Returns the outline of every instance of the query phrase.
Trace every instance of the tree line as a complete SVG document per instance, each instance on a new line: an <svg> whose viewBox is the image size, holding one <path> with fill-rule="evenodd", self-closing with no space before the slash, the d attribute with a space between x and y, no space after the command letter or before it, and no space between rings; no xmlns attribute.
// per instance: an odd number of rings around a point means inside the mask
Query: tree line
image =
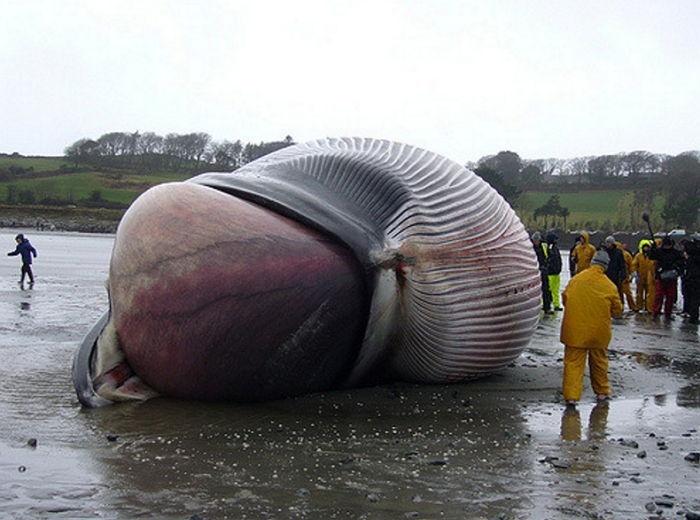
<svg viewBox="0 0 700 520"><path fill-rule="evenodd" d="M685 152L674 156L665 154L654 154L644 151L568 159L551 159L523 160L516 152L502 151L496 154L483 157L476 162L466 164L488 182L515 208L523 189L543 189L555 186L572 187L585 184L598 186L627 187L633 191L632 202L630 206L631 221L637 220L635 214L650 209L655 193L662 193L665 200L661 217L666 221L682 227L694 227L698 221L700 209L700 151ZM558 199L550 200L547 204L535 210L534 218L552 216L567 218L569 209L560 207Z"/></svg>
<svg viewBox="0 0 700 520"><path fill-rule="evenodd" d="M293 138L289 135L280 141L243 144L240 140L232 141L214 141L209 134L202 132L183 134L171 133L161 136L153 132L124 132L112 132L106 133L96 139L82 138L64 149L65 158L76 165L87 164L104 167L134 169L146 173L161 171L182 171L193 172L201 169L234 170L247 163L274 151L294 144Z"/></svg>
<svg viewBox="0 0 700 520"><path fill-rule="evenodd" d="M531 187L549 183L572 184L580 183L629 184L647 180L652 181L662 179L673 173L679 161L700 160L700 151L688 151L675 156L664 154L656 154L645 151L637 151L608 155L580 157L565 159L554 158L529 160L522 159L515 151L501 151L494 155L488 155L481 158L475 163L466 163L471 169L482 168L489 168L500 174L505 182L517 187L527 186Z"/></svg>
<svg viewBox="0 0 700 520"><path fill-rule="evenodd" d="M527 160L512 151L501 151L466 164L495 188L516 208L523 190L575 187L581 185L627 187L634 191L630 212L641 214L644 208L648 209L655 193L662 192L665 199L663 214L664 220L688 227L696 223L700 206L700 151L688 151L675 156L639 150L626 153L560 159L556 158ZM131 169L144 173L160 171L176 171L192 173L208 170L230 171L267 154L295 143L290 135L279 141L243 144L240 140L214 141L209 134L202 132L184 134L170 133L162 137L152 132L109 132L96 139L83 138L65 148L65 157L76 165L87 164L102 167ZM534 218L560 217L566 219L569 211L555 198L535 210Z"/></svg>

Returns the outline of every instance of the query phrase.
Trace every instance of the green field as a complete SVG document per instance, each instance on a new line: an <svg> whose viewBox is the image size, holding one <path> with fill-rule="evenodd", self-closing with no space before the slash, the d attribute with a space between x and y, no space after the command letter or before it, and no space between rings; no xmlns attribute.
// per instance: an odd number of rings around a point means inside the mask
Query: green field
<svg viewBox="0 0 700 520"><path fill-rule="evenodd" d="M0 203L8 200L8 187L13 185L16 193L28 190L32 191L37 201L47 198L62 199L71 202L89 198L94 192L99 191L102 198L107 201L129 204L139 195L151 186L165 182L180 181L192 176L188 174L162 173L151 175L143 175L89 171L77 173L60 173L36 178L17 176L0 182ZM2 157L0 161L0 168L14 166L25 168L33 167L34 172L51 172L68 163L58 158L10 158Z"/></svg>
<svg viewBox="0 0 700 520"><path fill-rule="evenodd" d="M569 209L570 213L565 224L568 229L592 229L625 230L633 231L646 229L646 225L641 218L641 210L632 208L633 191L628 189L609 190L583 190L576 192L558 193L561 206ZM520 217L528 227L539 227L544 223L542 218L535 220L533 214L535 209L544 205L553 194L552 192L523 192L515 209ZM653 207L643 209L651 212L652 224L658 228L663 227L664 223L660 216L664 201L663 196L658 195L654 197ZM564 227L563 218L557 218L554 224ZM548 220L548 227L553 227L551 216Z"/></svg>
<svg viewBox="0 0 700 520"><path fill-rule="evenodd" d="M20 157L16 158L12 157L0 157L0 170L11 166L15 166L27 169L32 168L36 172L59 170L62 165L71 166L64 158L58 157L55 158L51 157Z"/></svg>

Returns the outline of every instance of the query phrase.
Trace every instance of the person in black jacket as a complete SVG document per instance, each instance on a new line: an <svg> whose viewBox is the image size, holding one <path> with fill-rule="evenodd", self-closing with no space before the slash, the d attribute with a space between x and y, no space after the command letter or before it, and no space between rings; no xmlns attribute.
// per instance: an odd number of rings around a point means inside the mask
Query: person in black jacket
<svg viewBox="0 0 700 520"><path fill-rule="evenodd" d="M615 285L621 294L622 284L627 275L624 257L622 251L616 246L616 242L614 236L608 236L603 243L602 246L609 256L610 260L605 273L608 277Z"/></svg>
<svg viewBox="0 0 700 520"><path fill-rule="evenodd" d="M542 302L542 310L547 314L553 314L551 307L551 293L549 288L548 275L548 253L547 246L542 243L542 235L538 232L534 232L531 237L533 248L537 258L539 266L541 278Z"/></svg>
<svg viewBox="0 0 700 520"><path fill-rule="evenodd" d="M686 259L685 266L685 284L686 288L684 309L686 308L689 318L688 322L696 324L699 322L700 306L700 241L693 240L686 244L684 255Z"/></svg>
<svg viewBox="0 0 700 520"><path fill-rule="evenodd" d="M547 259L547 266L548 282L552 300L554 307L554 311L559 311L563 310L560 304L560 274L562 270L562 261L560 252L557 244L558 236L551 232L546 235Z"/></svg>
<svg viewBox="0 0 700 520"><path fill-rule="evenodd" d="M683 257L680 251L674 249L674 241L669 237L664 237L660 249L653 241L651 250L649 254L649 258L657 262L655 277L655 297L653 309L653 316L658 317L663 303L664 313L666 319L673 319L671 312L677 297L677 281L683 265Z"/></svg>
<svg viewBox="0 0 700 520"><path fill-rule="evenodd" d="M681 272L680 281L681 291L683 303L681 313L684 317L689 315L687 290L688 288L686 268L686 263L688 260L687 249L688 245L692 242L686 239L682 239L679 243L679 246L684 262L683 268Z"/></svg>

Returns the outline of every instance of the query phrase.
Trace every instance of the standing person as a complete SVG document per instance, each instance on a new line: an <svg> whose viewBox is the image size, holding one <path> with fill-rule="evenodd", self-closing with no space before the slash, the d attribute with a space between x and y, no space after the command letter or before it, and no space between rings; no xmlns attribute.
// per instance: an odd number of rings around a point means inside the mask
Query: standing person
<svg viewBox="0 0 700 520"><path fill-rule="evenodd" d="M656 262L649 257L652 242L649 240L642 240L637 254L635 255L632 268L637 274L636 302L637 308L641 310L646 309L647 313L652 313L653 309L655 294L654 279L656 268Z"/></svg>
<svg viewBox="0 0 700 520"><path fill-rule="evenodd" d="M687 243L685 249L686 265L685 274L686 288L687 310L690 323L699 324L700 306L700 242L693 241Z"/></svg>
<svg viewBox="0 0 700 520"><path fill-rule="evenodd" d="M534 251L537 257L541 278L542 304L542 310L547 314L553 314L551 307L551 294L549 289L548 272L548 251L546 245L542 243L542 235L538 232L533 232L531 239Z"/></svg>
<svg viewBox="0 0 700 520"><path fill-rule="evenodd" d="M569 251L569 266L570 278L574 278L572 277L576 274L576 270L577 264L576 259L574 255L574 252L578 244L578 241L575 241L574 244Z"/></svg>
<svg viewBox="0 0 700 520"><path fill-rule="evenodd" d="M548 282L552 300L554 311L561 311L560 300L560 275L562 268L562 261L560 252L557 243L558 238L555 233L551 232L546 235L546 244L548 260Z"/></svg>
<svg viewBox="0 0 700 520"><path fill-rule="evenodd" d="M575 263L576 263L576 269L575 274L577 274L589 267L592 259L597 249L590 243L589 233L583 232L576 238L576 247L575 247L572 255Z"/></svg>
<svg viewBox="0 0 700 520"><path fill-rule="evenodd" d="M21 255L22 260L21 273L21 277L19 283L20 287L24 288L24 281L25 275L28 275L30 285L30 289L34 284L34 276L31 268L32 260L32 254L35 258L37 255L37 251L23 234L19 234L14 238L17 243L16 249L12 252L7 253L8 256L12 256Z"/></svg>
<svg viewBox="0 0 700 520"><path fill-rule="evenodd" d="M682 268L683 260L682 254L674 248L674 241L669 237L664 237L659 248L653 242L649 257L656 261L655 284L655 297L653 309L653 317L657 317L660 313L663 304L665 318L670 320L674 318L671 313L677 297L677 281Z"/></svg>
<svg viewBox="0 0 700 520"><path fill-rule="evenodd" d="M616 241L616 245L622 253L625 266L625 276L621 283L621 290L620 297L624 307L624 301L626 297L628 307L633 311L637 312L639 308L636 304L631 291L631 280L633 269L633 257L631 253L627 248L627 244L621 244Z"/></svg>
<svg viewBox="0 0 700 520"><path fill-rule="evenodd" d="M563 395L567 405L574 405L581 399L586 360L588 357L591 385L599 401L608 399L611 392L608 377L608 365L607 350L611 337L611 318L619 316L622 311L622 305L617 288L604 273L610 261L606 251L597 251L593 258L590 267L572 278L563 293L564 313L561 329L560 340L565 346L563 382Z"/></svg>
<svg viewBox="0 0 700 520"><path fill-rule="evenodd" d="M684 261L680 279L681 281L681 293L683 301L681 315L684 316L689 316L688 299L688 293L687 270L686 263L688 259L687 250L688 244L692 243L686 239L682 239L679 243L679 247Z"/></svg>
<svg viewBox="0 0 700 520"><path fill-rule="evenodd" d="M602 248L608 253L609 259L609 263L605 273L615 285L617 287L620 298L622 301L622 283L627 276L623 253L620 248L617 247L615 239L612 235L607 237L602 244Z"/></svg>

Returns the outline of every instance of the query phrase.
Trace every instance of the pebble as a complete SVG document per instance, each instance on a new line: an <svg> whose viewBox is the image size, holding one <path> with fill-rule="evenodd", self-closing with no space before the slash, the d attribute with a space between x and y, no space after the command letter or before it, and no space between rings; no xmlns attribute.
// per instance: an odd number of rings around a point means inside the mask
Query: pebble
<svg viewBox="0 0 700 520"><path fill-rule="evenodd" d="M380 497L376 494L375 493L371 493L365 496L366 500L371 503L377 503L380 501Z"/></svg>
<svg viewBox="0 0 700 520"><path fill-rule="evenodd" d="M644 507L647 511L652 512L656 511L656 506L654 502L647 502Z"/></svg>
<svg viewBox="0 0 700 520"><path fill-rule="evenodd" d="M688 511L685 516L686 520L700 520L700 513L692 512Z"/></svg>
<svg viewBox="0 0 700 520"><path fill-rule="evenodd" d="M623 446L632 448L637 449L639 446L637 442L633 440L631 440L619 439L619 443Z"/></svg>
<svg viewBox="0 0 700 520"><path fill-rule="evenodd" d="M27 445L34 448L35 447L37 446L37 439L33 438L29 438L27 442Z"/></svg>
<svg viewBox="0 0 700 520"><path fill-rule="evenodd" d="M629 479L631 480L630 481L634 483L641 483L645 481L642 478L638 477L633 477Z"/></svg>
<svg viewBox="0 0 700 520"><path fill-rule="evenodd" d="M689 452L684 458L684 460L697 463L700 462L700 452Z"/></svg>
<svg viewBox="0 0 700 520"><path fill-rule="evenodd" d="M646 458L647 454L647 452L643 450L639 452L638 451L637 456L639 458Z"/></svg>
<svg viewBox="0 0 700 520"><path fill-rule="evenodd" d="M114 442L118 439L118 435L108 434L106 437L106 439L110 442Z"/></svg>
<svg viewBox="0 0 700 520"><path fill-rule="evenodd" d="M672 508L674 507L674 503L672 501L668 500L657 500L653 503L656 505L661 507Z"/></svg>
<svg viewBox="0 0 700 520"><path fill-rule="evenodd" d="M301 497L302 496L307 496L311 493L310 492L308 489L304 488L301 488L297 490L296 494Z"/></svg>
<svg viewBox="0 0 700 520"><path fill-rule="evenodd" d="M26 466L21 465L21 466L18 467L18 471L21 473L25 472L27 470Z"/></svg>

